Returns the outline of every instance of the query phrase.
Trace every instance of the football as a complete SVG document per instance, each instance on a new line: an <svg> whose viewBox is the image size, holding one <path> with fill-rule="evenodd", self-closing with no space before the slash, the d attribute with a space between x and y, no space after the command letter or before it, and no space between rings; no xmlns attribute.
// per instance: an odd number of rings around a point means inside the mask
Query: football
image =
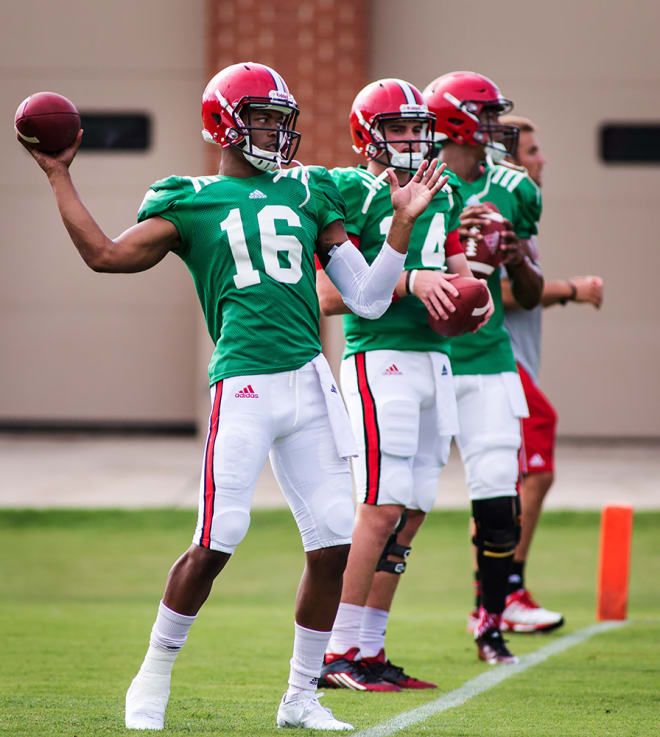
<svg viewBox="0 0 660 737"><path fill-rule="evenodd" d="M54 153L66 148L73 143L80 129L80 115L72 102L65 97L53 92L39 92L28 97L20 103L16 112L14 126L20 138L38 150L47 153Z"/></svg>
<svg viewBox="0 0 660 737"><path fill-rule="evenodd" d="M474 225L469 231L474 235L481 233L483 239L479 240L470 237L464 244L464 250L471 270L477 278L488 278L501 263L502 259L500 248L500 234L505 229L503 217L493 203L488 202L484 203L491 211L488 216L482 216L484 224L478 227Z"/></svg>
<svg viewBox="0 0 660 737"><path fill-rule="evenodd" d="M459 277L450 282L455 286L459 293L458 297L449 296L456 308L455 312L451 313L448 319L436 319L429 313L429 325L437 333L445 337L455 337L476 329L488 307L490 297L488 289L484 282L479 279L466 277Z"/></svg>

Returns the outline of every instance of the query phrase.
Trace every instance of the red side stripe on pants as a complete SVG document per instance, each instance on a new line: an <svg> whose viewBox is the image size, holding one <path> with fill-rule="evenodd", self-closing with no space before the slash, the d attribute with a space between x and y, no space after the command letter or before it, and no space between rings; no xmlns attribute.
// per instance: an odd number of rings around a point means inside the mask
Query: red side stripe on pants
<svg viewBox="0 0 660 737"><path fill-rule="evenodd" d="M216 384L216 389L209 427L205 456L204 511L202 533L200 545L207 548L210 547L210 537L214 506L215 486L213 467L214 448L219 426L219 411L222 394L223 384L222 380Z"/></svg>
<svg viewBox="0 0 660 737"><path fill-rule="evenodd" d="M362 401L367 474L366 475L366 493L365 504L375 504L378 497L380 474L380 458L379 435L375 402L368 383L366 369L366 359L364 353L356 353L355 357L358 383L358 390Z"/></svg>

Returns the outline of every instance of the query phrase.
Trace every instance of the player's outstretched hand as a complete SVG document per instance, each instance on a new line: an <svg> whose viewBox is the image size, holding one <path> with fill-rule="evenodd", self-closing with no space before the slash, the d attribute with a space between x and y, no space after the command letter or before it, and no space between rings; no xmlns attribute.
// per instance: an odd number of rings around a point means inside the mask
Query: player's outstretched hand
<svg viewBox="0 0 660 737"><path fill-rule="evenodd" d="M596 276L574 276L568 281L574 285L576 294L574 302L589 303L593 304L596 309L601 309L603 298L603 282L601 278Z"/></svg>
<svg viewBox="0 0 660 737"><path fill-rule="evenodd" d="M49 176L58 170L69 168L80 146L83 133L82 128L78 133L76 138L70 146L54 154L49 154L39 151L25 142L17 134L17 139L29 152L45 173Z"/></svg>
<svg viewBox="0 0 660 737"><path fill-rule="evenodd" d="M438 165L437 159L433 159L430 163L425 159L405 187L400 186L393 169L388 169L387 173L390 185L392 205L396 215L405 217L413 221L424 212L433 198L448 181L448 176L443 176L446 164Z"/></svg>
<svg viewBox="0 0 660 737"><path fill-rule="evenodd" d="M456 309L448 295L458 296L458 290L450 283L453 279L457 278L458 274L444 274L436 270L426 269L417 270L412 293L422 301L433 318L446 320Z"/></svg>

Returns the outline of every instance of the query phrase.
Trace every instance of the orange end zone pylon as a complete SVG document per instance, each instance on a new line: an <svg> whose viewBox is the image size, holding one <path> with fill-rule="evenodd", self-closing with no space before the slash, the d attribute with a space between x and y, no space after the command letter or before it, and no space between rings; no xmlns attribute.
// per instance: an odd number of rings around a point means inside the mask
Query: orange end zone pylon
<svg viewBox="0 0 660 737"><path fill-rule="evenodd" d="M597 594L597 620L625 620L627 611L628 586L633 513L633 505L622 503L613 503L605 506L602 513L601 524L598 583Z"/></svg>

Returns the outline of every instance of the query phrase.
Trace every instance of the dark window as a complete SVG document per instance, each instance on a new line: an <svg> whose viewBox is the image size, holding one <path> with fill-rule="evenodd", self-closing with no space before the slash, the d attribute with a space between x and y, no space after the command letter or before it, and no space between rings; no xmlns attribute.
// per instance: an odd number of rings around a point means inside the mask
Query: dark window
<svg viewBox="0 0 660 737"><path fill-rule="evenodd" d="M151 119L147 114L137 113L89 113L81 112L81 126L84 132L81 149L89 151L111 150L122 151L143 151L149 148L151 141Z"/></svg>
<svg viewBox="0 0 660 737"><path fill-rule="evenodd" d="M660 163L660 124L645 123L641 124L621 124L603 124L600 129L600 154L603 161L607 163Z"/></svg>

